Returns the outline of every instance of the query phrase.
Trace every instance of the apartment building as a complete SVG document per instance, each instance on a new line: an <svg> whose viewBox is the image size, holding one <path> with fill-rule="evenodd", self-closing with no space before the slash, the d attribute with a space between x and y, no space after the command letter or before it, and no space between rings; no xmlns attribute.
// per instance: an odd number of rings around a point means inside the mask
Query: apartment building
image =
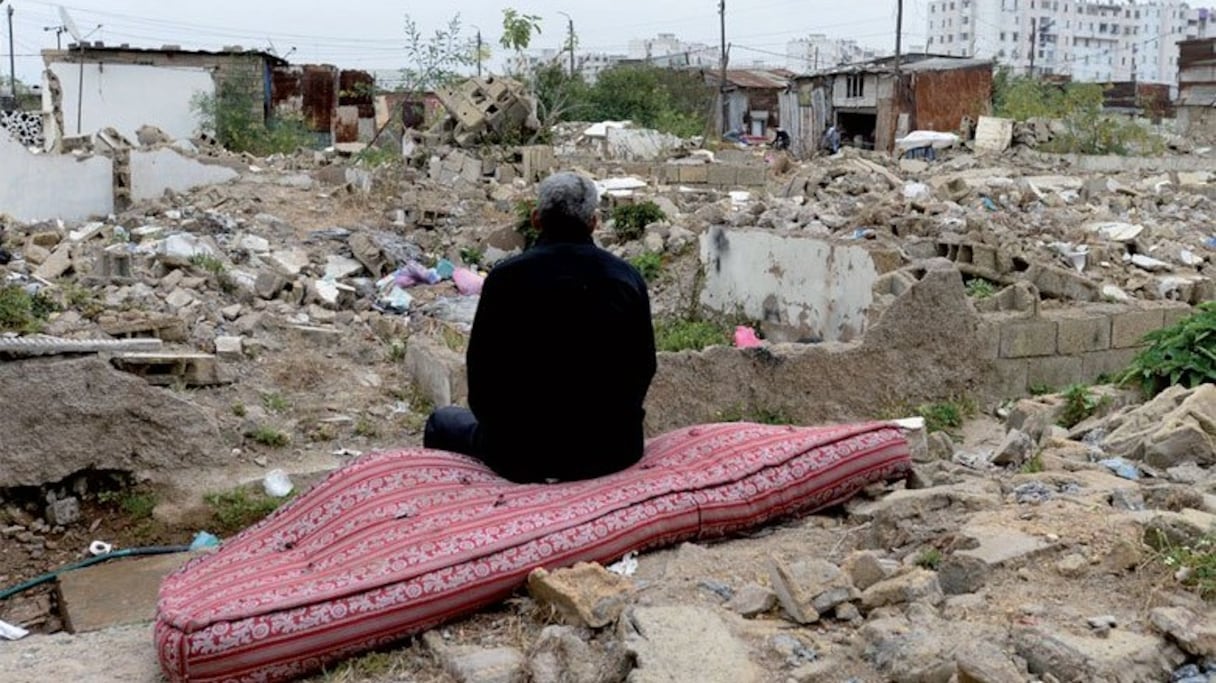
<svg viewBox="0 0 1216 683"><path fill-rule="evenodd" d="M790 41L786 48L787 67L797 73L810 73L822 70L835 68L841 65L869 61L885 55L879 50L859 45L855 40L830 38L825 34L812 34L806 37Z"/></svg>
<svg viewBox="0 0 1216 683"><path fill-rule="evenodd" d="M1083 0L931 0L928 4L928 51L939 54L992 59L1020 74L1065 75L1082 82L1131 81L1177 84L1179 41L1207 36L1215 28L1210 25L1212 12L1176 2L1098 2Z"/></svg>

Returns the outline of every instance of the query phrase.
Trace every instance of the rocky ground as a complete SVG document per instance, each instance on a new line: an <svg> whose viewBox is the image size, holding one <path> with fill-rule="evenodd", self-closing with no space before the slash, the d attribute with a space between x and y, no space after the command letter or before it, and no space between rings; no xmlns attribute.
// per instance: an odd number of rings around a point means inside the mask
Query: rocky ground
<svg viewBox="0 0 1216 683"><path fill-rule="evenodd" d="M1213 537L1216 511L1216 398L1210 387L1169 392L1153 402L1114 388L1095 389L1080 419L1064 419L1070 401L1058 395L982 407L964 426L924 436L914 479L825 513L707 546L687 545L642 556L628 578L585 567L491 611L440 629L397 651L370 656L317 678L334 681L656 681L1204 681L1216 676ZM97 365L89 356L0 362L0 392L9 404L3 480L15 485L0 492L0 587L76 561L93 539L123 547L188 543L200 529L224 536L277 503L255 492L235 503L203 496L258 482L274 468L288 471L298 487L365 450L415 444L436 392L416 386L408 347L426 342L460 356L476 304L446 270L475 274L521 247L515 212L533 189L521 181L436 181L425 169L367 168L323 155L248 161L238 182L148 203L91 225L4 224L7 280L54 304L39 330L60 339L89 340L157 335L165 352L215 354L218 377L185 371L161 388ZM1044 302L1170 298L1192 304L1213 298L1211 172L1083 174L1052 158L1021 150L985 160L962 152L931 165L852 153L793 167L745 197L715 190L652 185L640 191L668 215L628 241L606 225L597 239L629 259L651 258L656 319L682 318L695 306L699 267L696 239L714 224L881 243L907 263L939 254L909 253L917 237L985 243L1022 262L1070 274ZM158 680L145 627L126 627L73 636L53 635L64 627L54 591L43 587L0 603L0 619L37 632L24 640L0 644L5 680ZM104 441L83 444L72 423L82 419L115 421ZM614 162L579 163L598 179L620 175ZM395 288L387 276L428 278L440 281ZM973 269L971 277L997 290L1010 283ZM171 425L179 437L167 442L150 425ZM58 428L17 429L43 418Z"/></svg>

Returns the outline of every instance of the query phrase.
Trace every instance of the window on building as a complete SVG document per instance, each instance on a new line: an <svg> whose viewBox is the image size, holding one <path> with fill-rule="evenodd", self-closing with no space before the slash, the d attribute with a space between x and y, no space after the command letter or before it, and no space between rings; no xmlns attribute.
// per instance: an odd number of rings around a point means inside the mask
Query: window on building
<svg viewBox="0 0 1216 683"><path fill-rule="evenodd" d="M965 32L960 34L960 40L964 41L968 40L970 34Z"/></svg>
<svg viewBox="0 0 1216 683"><path fill-rule="evenodd" d="M1018 42L1019 38L1019 33L1017 32L1013 32L1012 37L1012 42Z"/></svg>
<svg viewBox="0 0 1216 683"><path fill-rule="evenodd" d="M930 36L927 40L927 44L929 45L932 45L934 41L933 37Z"/></svg>
<svg viewBox="0 0 1216 683"><path fill-rule="evenodd" d="M1030 7L1031 9L1035 9L1035 0L1030 0Z"/></svg>
<svg viewBox="0 0 1216 683"><path fill-rule="evenodd" d="M999 39L1002 43L1006 41L1006 34L1002 31L999 35Z"/></svg>
<svg viewBox="0 0 1216 683"><path fill-rule="evenodd" d="M968 25L969 23L969 17L965 16L962 19L962 24L964 25Z"/></svg>
<svg viewBox="0 0 1216 683"><path fill-rule="evenodd" d="M846 77L846 96L850 98L859 98L864 96L864 75L850 75Z"/></svg>
<svg viewBox="0 0 1216 683"><path fill-rule="evenodd" d="M954 2L950 2L949 7L949 8L952 12L955 8L955 4Z"/></svg>
<svg viewBox="0 0 1216 683"><path fill-rule="evenodd" d="M1006 56L1006 52L1004 49L1000 49L998 53L998 57L1001 58L1005 58Z"/></svg>

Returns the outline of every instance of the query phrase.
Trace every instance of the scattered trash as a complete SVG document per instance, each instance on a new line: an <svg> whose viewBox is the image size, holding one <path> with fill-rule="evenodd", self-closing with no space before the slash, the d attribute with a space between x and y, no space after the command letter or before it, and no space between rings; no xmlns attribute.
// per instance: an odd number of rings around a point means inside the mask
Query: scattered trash
<svg viewBox="0 0 1216 683"><path fill-rule="evenodd" d="M464 268L455 270L451 277L454 281L460 294L465 296L480 295L484 281L482 276L470 270Z"/></svg>
<svg viewBox="0 0 1216 683"><path fill-rule="evenodd" d="M756 348L762 346L763 342L759 339L755 332L751 327L745 326L738 326L735 331L734 336L734 341L735 347L741 349Z"/></svg>
<svg viewBox="0 0 1216 683"><path fill-rule="evenodd" d="M100 541L96 540L92 542L88 548L88 552L95 557L101 556L109 554L113 551L113 545Z"/></svg>
<svg viewBox="0 0 1216 683"><path fill-rule="evenodd" d="M331 452L331 455L335 457L342 457L353 458L362 456L364 452L346 448L342 448Z"/></svg>
<svg viewBox="0 0 1216 683"><path fill-rule="evenodd" d="M189 548L191 552L220 546L220 542L219 538L209 532L201 531L196 535Z"/></svg>
<svg viewBox="0 0 1216 683"><path fill-rule="evenodd" d="M1046 485L1037 481L1033 481L1017 486L1014 490L1015 501L1019 504L1040 504L1052 500L1056 494Z"/></svg>
<svg viewBox="0 0 1216 683"><path fill-rule="evenodd" d="M698 587L702 588L718 596L723 600L731 600L734 596L734 590L728 585L719 581L711 579L705 579L698 582Z"/></svg>
<svg viewBox="0 0 1216 683"><path fill-rule="evenodd" d="M29 635L29 631L19 627L0 620L0 638L10 641L14 641L19 640Z"/></svg>
<svg viewBox="0 0 1216 683"><path fill-rule="evenodd" d="M990 198L985 196L981 198L981 202L987 211L996 212L999 208L995 202Z"/></svg>
<svg viewBox="0 0 1216 683"><path fill-rule="evenodd" d="M849 238L855 240L868 239L875 239L877 235L876 231L872 229L866 229L861 228L853 230Z"/></svg>
<svg viewBox="0 0 1216 683"><path fill-rule="evenodd" d="M1204 246L1211 249L1216 249L1216 236L1209 236L1204 241Z"/></svg>
<svg viewBox="0 0 1216 683"><path fill-rule="evenodd" d="M607 570L618 575L628 577L634 575L638 568L638 552L630 552L624 556L621 560L607 567Z"/></svg>
<svg viewBox="0 0 1216 683"><path fill-rule="evenodd" d="M1134 241L1145 229L1144 225L1115 222L1109 222L1105 223L1096 223L1086 226L1089 230L1096 232L1104 239L1111 241L1126 243Z"/></svg>
<svg viewBox="0 0 1216 683"><path fill-rule="evenodd" d="M903 195L906 200L915 201L928 201L932 199L932 191L928 185L920 182L910 182L905 185L903 189Z"/></svg>
<svg viewBox="0 0 1216 683"><path fill-rule="evenodd" d="M935 149L942 149L952 147L959 143L960 138L957 134L932 131L913 131L903 138L896 140L896 146L902 150L912 150L930 146Z"/></svg>
<svg viewBox="0 0 1216 683"><path fill-rule="evenodd" d="M264 489L267 495L276 498L283 498L289 495L294 488L293 484L287 473L280 469L276 469L268 473L263 480Z"/></svg>
<svg viewBox="0 0 1216 683"><path fill-rule="evenodd" d="M1140 472L1136 466L1120 458L1112 458L1099 461L1100 465L1112 471L1113 473L1122 478L1135 481L1140 479Z"/></svg>

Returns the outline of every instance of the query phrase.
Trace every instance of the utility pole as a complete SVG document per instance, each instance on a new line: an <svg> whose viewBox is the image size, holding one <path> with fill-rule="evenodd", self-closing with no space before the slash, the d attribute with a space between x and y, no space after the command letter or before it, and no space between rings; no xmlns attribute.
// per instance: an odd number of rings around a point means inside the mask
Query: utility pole
<svg viewBox="0 0 1216 683"><path fill-rule="evenodd" d="M7 10L9 45L10 79L10 93L14 100L14 107L17 94L16 88L15 65L14 39L13 28L13 20L14 8L10 3Z"/></svg>
<svg viewBox="0 0 1216 683"><path fill-rule="evenodd" d="M725 133L727 130L729 115L729 109L726 95L727 83L727 66L728 62L726 40L726 26L725 22L726 10L725 0L720 0L719 5L721 42L720 65L720 86L719 90L721 102L722 128L721 133Z"/></svg>
<svg viewBox="0 0 1216 683"><path fill-rule="evenodd" d="M1037 19L1032 17L1030 36L1030 56L1028 76L1033 77L1034 71L1035 54L1037 49Z"/></svg>
<svg viewBox="0 0 1216 683"><path fill-rule="evenodd" d="M902 38L903 0L897 0L897 7L894 66L894 72L897 84L900 77Z"/></svg>
<svg viewBox="0 0 1216 683"><path fill-rule="evenodd" d="M68 31L64 26L52 26L50 27L43 27L44 32L49 31L55 31L58 51L62 51L62 35Z"/></svg>
<svg viewBox="0 0 1216 683"><path fill-rule="evenodd" d="M571 78L574 78L576 70L575 43L574 25L572 17L568 17L568 45L570 53L570 74Z"/></svg>

